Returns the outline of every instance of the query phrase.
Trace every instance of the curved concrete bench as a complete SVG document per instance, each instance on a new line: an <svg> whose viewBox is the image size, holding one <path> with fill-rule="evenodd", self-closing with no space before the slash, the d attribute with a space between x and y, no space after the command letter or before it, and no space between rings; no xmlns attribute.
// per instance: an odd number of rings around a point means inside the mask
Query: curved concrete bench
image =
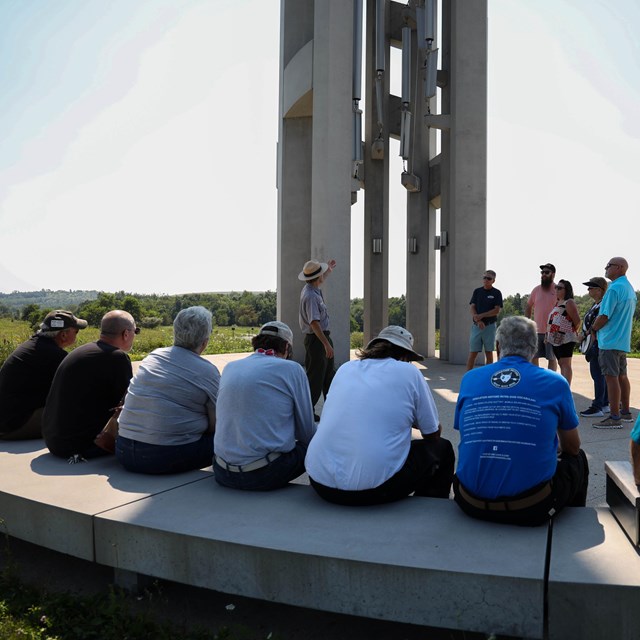
<svg viewBox="0 0 640 640"><path fill-rule="evenodd" d="M640 612L636 605L640 592L640 559L607 509L569 509L555 522L552 540L546 527L532 529L493 525L468 519L452 501L412 498L394 504L367 508L345 508L323 502L308 486L294 485L268 494L234 491L217 486L210 469L172 476L145 476L127 473L110 457L71 466L51 456L40 442L0 443L0 515L10 536L115 568L116 572L132 572L225 592L322 610L430 626L542 638L547 625L549 638L635 638L640 627Z"/></svg>

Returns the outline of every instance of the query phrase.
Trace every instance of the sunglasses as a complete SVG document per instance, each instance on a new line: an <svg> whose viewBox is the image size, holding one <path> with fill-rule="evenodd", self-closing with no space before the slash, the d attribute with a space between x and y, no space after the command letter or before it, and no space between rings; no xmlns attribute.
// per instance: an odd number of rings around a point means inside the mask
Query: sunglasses
<svg viewBox="0 0 640 640"><path fill-rule="evenodd" d="M493 280L493 278L488 276L483 276L483 280L489 280L489 281Z"/></svg>
<svg viewBox="0 0 640 640"><path fill-rule="evenodd" d="M548 270L542 270L541 273L543 275L550 275L552 272Z"/></svg>
<svg viewBox="0 0 640 640"><path fill-rule="evenodd" d="M556 285L555 288L557 290L561 290L565 289L565 287L561 285Z"/></svg>

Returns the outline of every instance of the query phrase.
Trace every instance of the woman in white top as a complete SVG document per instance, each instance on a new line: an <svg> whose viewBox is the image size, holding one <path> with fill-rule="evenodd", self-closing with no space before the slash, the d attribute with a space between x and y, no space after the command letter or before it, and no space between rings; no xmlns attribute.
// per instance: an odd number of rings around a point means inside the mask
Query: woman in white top
<svg viewBox="0 0 640 640"><path fill-rule="evenodd" d="M308 448L305 464L312 485L319 495L330 502L349 505L368 505L395 501L414 493L421 496L448 498L453 475L454 453L450 442L440 437L441 427L433 398L424 377L410 361L424 358L413 350L413 337L405 328L389 325L360 352L358 360L342 365L333 380L330 393L326 399L318 429ZM415 426L422 434L422 440L412 440L412 430Z"/></svg>
<svg viewBox="0 0 640 640"><path fill-rule="evenodd" d="M555 286L556 292L556 304L548 317L546 339L552 346L560 367L560 372L570 385L572 378L572 360L573 352L578 341L578 332L580 325L580 318L577 306L573 298L574 294L572 284L567 280L560 279Z"/></svg>

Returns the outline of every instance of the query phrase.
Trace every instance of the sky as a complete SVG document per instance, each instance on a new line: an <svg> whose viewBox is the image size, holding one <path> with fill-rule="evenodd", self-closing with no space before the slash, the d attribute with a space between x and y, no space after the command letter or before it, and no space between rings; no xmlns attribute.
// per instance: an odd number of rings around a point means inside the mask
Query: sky
<svg viewBox="0 0 640 640"><path fill-rule="evenodd" d="M275 0L0 0L0 290L85 289L147 293L276 289L277 219L276 165L278 113L279 2ZM496 285L506 295L529 292L539 280L539 265L548 261L583 294L580 283L602 272L609 257L623 255L630 261L629 280L640 290L640 3L633 0L489 0L488 77L488 216L487 267L498 272ZM394 156L391 171L389 295L397 296L405 292L405 195L400 184L401 160ZM351 295L358 298L363 292L363 191L352 211Z"/></svg>

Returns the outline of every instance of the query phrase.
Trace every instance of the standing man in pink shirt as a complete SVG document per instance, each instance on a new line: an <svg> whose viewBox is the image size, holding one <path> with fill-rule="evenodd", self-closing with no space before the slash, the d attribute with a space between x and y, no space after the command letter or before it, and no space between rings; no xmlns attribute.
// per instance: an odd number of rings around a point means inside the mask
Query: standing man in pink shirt
<svg viewBox="0 0 640 640"><path fill-rule="evenodd" d="M533 309L533 318L537 326L538 350L531 362L538 367L540 357L547 358L549 370L557 371L557 361L552 349L552 345L545 342L546 329L548 317L555 305L556 297L555 284L554 280L556 269L554 265L550 263L540 265L541 275L541 282L532 291L529 297L525 313L526 318L531 318Z"/></svg>

